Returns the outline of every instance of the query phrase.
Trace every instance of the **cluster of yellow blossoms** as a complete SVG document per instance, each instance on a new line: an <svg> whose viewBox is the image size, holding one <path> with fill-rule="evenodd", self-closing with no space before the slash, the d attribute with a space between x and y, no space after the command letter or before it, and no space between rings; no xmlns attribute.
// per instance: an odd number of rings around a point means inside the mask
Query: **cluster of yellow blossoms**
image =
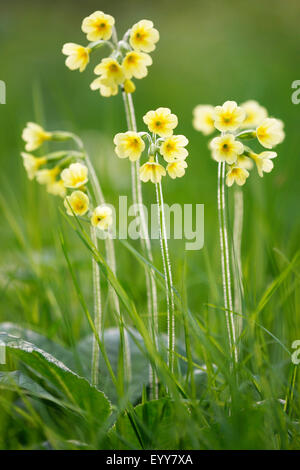
<svg viewBox="0 0 300 470"><path fill-rule="evenodd" d="M120 158L129 158L132 162L138 160L141 156L146 146L144 140L145 138L148 144L148 161L140 167L140 179L144 182L161 183L161 178L167 174L173 179L184 176L187 165L186 160L188 153L185 147L188 143L188 139L182 135L174 135L173 130L178 126L178 119L176 115L171 113L171 109L161 107L153 111L147 112L143 119L150 132L134 132L130 131L123 133L118 133L114 139L116 155ZM158 154L160 154L167 163L166 169L158 161Z"/></svg>
<svg viewBox="0 0 300 470"><path fill-rule="evenodd" d="M268 116L267 110L254 100L250 100L238 106L235 101L226 101L222 106L200 105L194 109L194 116L193 123L196 130L200 131L205 135L211 134L216 130L221 132L221 135L212 139L209 145L213 159L219 162L226 162L228 167L226 178L226 184L231 187L234 182L241 186L245 183L254 162L260 177L265 173L271 172L273 168L273 159L277 157L277 153L269 150L279 144L284 140L285 134L283 129L284 125L282 121ZM243 141L257 139L260 144L268 150L258 153L254 152L250 147L245 145Z"/></svg>
<svg viewBox="0 0 300 470"><path fill-rule="evenodd" d="M90 202L89 191L86 185L88 182L88 170L87 166L79 161L85 158L85 154L77 151L72 151L68 150L49 153L41 157L37 157L31 153L26 153L34 151L41 147L45 141L65 141L72 138L72 134L58 131L52 132L45 131L42 127L35 123L29 122L23 131L22 138L26 143L25 148L26 152L21 153L25 169L30 180L36 179L38 183L45 185L48 192L54 195L64 198L64 205L69 216L89 216L92 225L103 230L108 229L112 222L112 209L104 204L93 209Z"/></svg>
<svg viewBox="0 0 300 470"><path fill-rule="evenodd" d="M144 78L147 74L147 67L152 64L152 57L148 54L154 50L159 39L159 33L153 26L152 21L146 20L142 20L135 24L128 30L120 41L118 41L115 26L115 21L113 17L100 11L97 11L84 19L82 23L81 29L87 36L88 41L92 41L87 46L83 46L73 43L67 43L63 46L62 53L68 56L66 62L67 67L73 70L79 69L80 72L84 71L90 60L91 53L100 47L107 45L111 50L109 57L103 58L101 62L95 67L94 72L98 77L90 85L92 90L99 90L101 95L107 97L118 94L119 85L126 93L131 93L135 91L135 86L131 79L134 78L139 79Z"/></svg>

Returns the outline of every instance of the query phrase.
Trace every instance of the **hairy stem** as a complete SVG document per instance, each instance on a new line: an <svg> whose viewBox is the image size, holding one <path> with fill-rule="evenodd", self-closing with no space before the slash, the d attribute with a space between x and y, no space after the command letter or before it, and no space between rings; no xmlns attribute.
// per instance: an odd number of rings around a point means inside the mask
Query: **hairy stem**
<svg viewBox="0 0 300 470"><path fill-rule="evenodd" d="M124 327L124 323L123 318L120 312L120 308L119 299L117 294L111 286L109 286L109 290L112 300L116 315L119 322L120 336L120 342L123 347L124 355L124 369L125 375L124 377L127 384L129 384L131 379L131 358L129 340L128 334ZM88 156L87 157L87 163L93 184L95 194L97 201L101 204L105 204L105 199L99 182L97 177L93 166ZM110 267L116 276L116 259L115 255L114 244L112 238L108 235L105 239L105 244L107 256L107 260Z"/></svg>
<svg viewBox="0 0 300 470"><path fill-rule="evenodd" d="M131 163L132 194L133 202L139 209L141 224L141 244L143 253L149 262L153 264L153 259L148 229L143 202L141 182L139 176L139 171L140 167L139 160ZM145 271L147 294L147 300L149 320L149 327L152 334L153 341L157 348L158 322L157 293L155 279L155 274L152 269L150 275L146 267ZM131 94L123 93L123 98L125 110L128 129L136 133L137 129L134 108ZM158 380L154 369L150 366L149 374L151 394L153 398L158 398Z"/></svg>
<svg viewBox="0 0 300 470"><path fill-rule="evenodd" d="M235 188L234 195L234 214L233 237L233 248L232 252L233 258L234 284L234 310L242 315L243 304L242 306L243 292L242 275L241 252L242 235L243 227L243 191L239 188ZM241 335L243 326L243 319L240 315L236 320L237 333L238 337Z"/></svg>
<svg viewBox="0 0 300 470"><path fill-rule="evenodd" d="M167 324L168 346L168 365L171 372L174 372L175 346L175 318L174 295L173 288L172 273L168 247L167 237L165 216L163 195L161 183L156 183L156 195L158 208L158 212L160 232L160 241L166 287L167 315Z"/></svg>
<svg viewBox="0 0 300 470"><path fill-rule="evenodd" d="M225 172L226 162L218 163L218 207L219 223L220 239L221 257L222 273L224 297L224 303L227 329L228 333L230 350L232 358L232 364L235 369L238 358L236 342L235 323L234 325L233 310L231 288L231 282L230 263L228 243L226 208L225 191Z"/></svg>
<svg viewBox="0 0 300 470"><path fill-rule="evenodd" d="M120 312L119 298L116 292L109 285L109 291L113 304L116 317L119 324L120 334L120 342L123 347L124 369L124 377L128 385L131 379L131 361L130 348L128 334L124 327L124 322ZM68 137L74 140L79 148L83 153L89 172L91 182L95 198L97 204L105 204L105 199L93 165L88 154L85 150L82 140L75 134L71 133L67 133ZM116 276L116 260L113 240L109 235L105 239L105 245L107 260L110 267ZM123 393L124 389L122 382L120 385L121 393ZM97 240L96 232L95 230L96 242ZM94 294L95 292L95 285L94 287Z"/></svg>
<svg viewBox="0 0 300 470"><path fill-rule="evenodd" d="M100 275L100 269L97 263L93 256L92 261L93 283L94 307L94 323L96 331L101 341L102 339L102 313L101 298ZM94 335L93 339L92 360L91 382L94 386L98 386L99 372L99 357L100 351L98 343L96 338ZM96 233L96 229L91 224L91 239L97 250L98 246Z"/></svg>

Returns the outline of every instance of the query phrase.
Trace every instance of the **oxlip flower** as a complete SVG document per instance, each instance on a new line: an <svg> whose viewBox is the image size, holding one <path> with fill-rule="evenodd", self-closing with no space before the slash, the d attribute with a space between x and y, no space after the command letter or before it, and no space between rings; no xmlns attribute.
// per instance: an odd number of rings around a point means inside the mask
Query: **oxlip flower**
<svg viewBox="0 0 300 470"><path fill-rule="evenodd" d="M74 214L77 215L82 216L86 214L89 208L89 199L87 195L83 192L78 190L73 192L72 191L71 195L66 197L64 201L64 205L66 209L68 215L73 216Z"/></svg>
<svg viewBox="0 0 300 470"><path fill-rule="evenodd" d="M212 153L214 159L219 162L225 162L229 164L235 163L239 155L243 154L244 148L243 144L235 139L234 135L230 134L225 134L215 138L210 142L210 146Z"/></svg>
<svg viewBox="0 0 300 470"><path fill-rule="evenodd" d="M275 152L269 151L265 151L258 154L257 154L253 152L250 153L251 158L253 158L254 162L255 162L259 177L263 177L263 173L269 173L273 170L274 164L272 160L277 157L277 153Z"/></svg>
<svg viewBox="0 0 300 470"><path fill-rule="evenodd" d="M114 18L110 15L105 14L101 11L96 11L90 15L83 20L81 28L83 32L87 34L87 39L90 41L105 40L109 40L112 35L112 27L114 26L115 22Z"/></svg>
<svg viewBox="0 0 300 470"><path fill-rule="evenodd" d="M160 107L154 111L150 111L142 118L147 125L149 130L154 133L162 137L169 137L173 134L173 130L178 124L178 119L176 115L171 113L171 110L168 108Z"/></svg>
<svg viewBox="0 0 300 470"><path fill-rule="evenodd" d="M195 129L201 132L205 135L209 135L215 131L214 120L214 112L215 108L211 105L199 105L194 108L193 113L193 124Z"/></svg>
<svg viewBox="0 0 300 470"><path fill-rule="evenodd" d="M96 75L100 75L102 78L106 79L106 85L109 86L115 85L119 85L124 82L125 76L121 65L117 61L116 59L109 57L110 58L105 58L95 67L94 72Z"/></svg>
<svg viewBox="0 0 300 470"><path fill-rule="evenodd" d="M283 128L283 123L281 120L273 118L265 118L261 123L256 130L256 135L261 145L267 149L271 149L275 146L281 143L285 139L285 134Z"/></svg>
<svg viewBox="0 0 300 470"><path fill-rule="evenodd" d="M111 225L113 220L112 217L112 209L108 206L104 205L102 205L95 208L92 214L91 220L91 224L95 227L96 227L102 230L107 230Z"/></svg>
<svg viewBox="0 0 300 470"><path fill-rule="evenodd" d="M35 157L29 153L23 152L22 151L21 155L23 159L23 164L26 171L29 179L31 180L35 177L37 172L41 166L47 162L47 159L44 157Z"/></svg>
<svg viewBox="0 0 300 470"><path fill-rule="evenodd" d="M245 112L245 118L240 127L243 128L249 128L258 126L267 116L267 110L258 103L257 101L253 100L249 100L240 105L241 107Z"/></svg>
<svg viewBox="0 0 300 470"><path fill-rule="evenodd" d="M55 167L51 169L44 169L37 171L36 176L36 180L37 180L39 184L44 184L48 186L53 184L56 180L56 178L60 171L60 167Z"/></svg>
<svg viewBox="0 0 300 470"><path fill-rule="evenodd" d="M139 51L147 52L147 53L151 52L155 49L155 45L159 39L159 33L153 26L153 22L149 20L142 20L132 26L131 30L129 42L133 49Z"/></svg>
<svg viewBox="0 0 300 470"><path fill-rule="evenodd" d="M22 133L22 138L26 143L25 148L27 152L30 152L35 150L41 146L44 142L51 139L52 135L51 133L44 130L41 126L37 124L32 122L28 122L25 128Z"/></svg>
<svg viewBox="0 0 300 470"><path fill-rule="evenodd" d="M223 132L229 131L233 131L240 127L243 122L244 122L246 114L243 108L239 107L235 101L227 101L221 106L216 106L214 110L213 116L214 120L214 126L219 130Z"/></svg>
<svg viewBox="0 0 300 470"><path fill-rule="evenodd" d="M248 156L241 154L243 155L238 155L236 163L236 166L243 168L247 170L251 170L253 167L253 161Z"/></svg>
<svg viewBox="0 0 300 470"><path fill-rule="evenodd" d="M152 60L151 56L145 53L136 51L131 51L126 53L124 60L123 58L122 66L123 72L126 78L129 79L133 77L140 79L144 78L148 72L146 67L152 65Z"/></svg>
<svg viewBox="0 0 300 470"><path fill-rule="evenodd" d="M108 97L117 95L118 91L118 86L107 79L102 77L98 77L91 83L90 87L93 91L99 89L101 95L105 97Z"/></svg>
<svg viewBox="0 0 300 470"><path fill-rule="evenodd" d="M79 69L80 72L83 72L87 66L89 62L91 49L89 47L85 47L74 43L67 43L63 45L62 53L68 56L65 62L67 67L71 70Z"/></svg>
<svg viewBox="0 0 300 470"><path fill-rule="evenodd" d="M160 182L162 177L166 175L166 171L163 166L158 163L154 161L154 157L153 156L149 158L149 161L142 165L139 171L140 173L140 177L141 181L146 182L150 181L155 184Z"/></svg>
<svg viewBox="0 0 300 470"><path fill-rule="evenodd" d="M176 159L185 159L188 155L188 151L184 148L188 143L188 139L183 135L173 135L165 139L162 143L160 147L160 152L161 154L167 162L172 162Z"/></svg>
<svg viewBox="0 0 300 470"><path fill-rule="evenodd" d="M187 168L187 164L185 160L179 160L172 162L168 163L167 167L167 171L169 175L172 179L174 179L178 177L183 177L185 174L185 168Z"/></svg>
<svg viewBox="0 0 300 470"><path fill-rule="evenodd" d="M65 187L70 188L78 188L84 185L88 180L88 168L84 165L81 163L72 163L69 167L64 169L61 173L61 179L63 180Z"/></svg>
<svg viewBox="0 0 300 470"><path fill-rule="evenodd" d="M119 133L114 137L115 151L119 158L129 158L129 160L134 161L138 160L145 148L145 144L143 140L137 132L128 131L124 133Z"/></svg>
<svg viewBox="0 0 300 470"><path fill-rule="evenodd" d="M226 182L227 186L231 186L235 183L234 182L240 186L244 185L249 175L249 173L246 169L238 167L239 166L233 165L229 168L229 170L226 176Z"/></svg>
<svg viewBox="0 0 300 470"><path fill-rule="evenodd" d="M63 198L66 196L66 188L65 188L63 180L59 179L60 180L56 180L52 183L47 185L47 192L53 195L59 196Z"/></svg>
<svg viewBox="0 0 300 470"><path fill-rule="evenodd" d="M134 92L136 89L136 87L132 80L126 79L123 84L124 90L125 92L129 94Z"/></svg>

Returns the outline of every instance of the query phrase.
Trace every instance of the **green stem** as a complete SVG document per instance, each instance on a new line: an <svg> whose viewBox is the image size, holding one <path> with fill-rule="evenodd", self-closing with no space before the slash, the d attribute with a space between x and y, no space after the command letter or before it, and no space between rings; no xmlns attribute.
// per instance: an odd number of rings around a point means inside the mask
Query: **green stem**
<svg viewBox="0 0 300 470"><path fill-rule="evenodd" d="M234 193L234 214L233 237L233 248L232 253L233 261L234 283L234 310L240 314L242 314L243 308L242 302L243 296L242 272L241 253L242 234L243 228L243 191L239 188L235 188ZM236 320L237 334L239 338L241 334L243 326L243 316L238 316Z"/></svg>
<svg viewBox="0 0 300 470"><path fill-rule="evenodd" d="M100 271L97 261L92 257L93 283L94 305L94 322L95 328L97 332L98 337L102 340L102 315L101 298L100 275ZM100 351L96 336L94 336L93 339L92 362L92 366L91 381L94 386L98 386L99 374L99 357ZM91 239L97 250L98 246L97 240L96 231L95 227L91 226Z"/></svg>
<svg viewBox="0 0 300 470"><path fill-rule="evenodd" d="M153 264L153 259L148 229L145 214L143 202L141 182L139 176L139 171L140 167L139 160L132 162L131 167L132 191L133 203L137 205L138 204L141 222L141 245L143 253L150 263ZM146 267L145 271L147 294L147 300L149 320L149 327L152 334L152 339L157 348L158 326L157 290L156 288L155 275L154 270L151 270L150 276ZM137 128L133 103L131 94L123 93L123 98L125 110L128 129L137 133ZM158 398L158 380L157 375L153 367L150 366L149 374L150 382L150 393L153 398Z"/></svg>
<svg viewBox="0 0 300 470"><path fill-rule="evenodd" d="M167 324L168 346L168 365L172 374L174 371L175 347L175 317L174 296L172 276L171 266L170 262L167 238L164 204L162 188L161 182L156 184L156 195L158 208L158 212L160 231L160 237L161 251L165 278L166 288L167 314Z"/></svg>
<svg viewBox="0 0 300 470"><path fill-rule="evenodd" d="M130 382L131 378L131 358L129 340L128 334L124 327L124 323L123 318L120 312L120 308L119 299L117 294L109 285L109 291L114 307L115 312L119 323L120 335L120 343L123 348L124 356L124 368L125 376L124 376L127 386ZM105 204L105 200L99 181L97 177L93 166L88 155L86 153L86 161L89 171L96 199L98 204ZM105 244L107 256L107 261L115 276L116 274L116 262L115 253L113 239L109 236L105 238ZM123 394L124 389L123 385L121 383L120 388Z"/></svg>
<svg viewBox="0 0 300 470"><path fill-rule="evenodd" d="M109 286L110 297L112 301L119 326L120 334L120 343L123 348L123 358L126 384L129 384L131 379L131 358L129 340L128 334L124 327L124 323L123 318L120 312L120 308L119 299L117 293ZM86 151L85 151L83 143L77 135L69 133L69 137L73 139L84 154L86 163L89 170L90 178L95 198L97 204L105 204L105 199L93 165ZM105 245L107 260L112 271L116 276L116 260L113 239L109 236L105 238ZM120 376L122 377L120 385L120 392L122 395L124 391L123 374Z"/></svg>
<svg viewBox="0 0 300 470"><path fill-rule="evenodd" d="M235 370L238 359L236 341L235 324L234 324L232 300L231 289L231 281L230 264L228 242L226 209L225 190L225 171L226 163L222 162L218 164L218 205L219 223L220 239L221 257L222 273L224 297L224 302L227 330L228 332L229 344L232 360L232 365Z"/></svg>

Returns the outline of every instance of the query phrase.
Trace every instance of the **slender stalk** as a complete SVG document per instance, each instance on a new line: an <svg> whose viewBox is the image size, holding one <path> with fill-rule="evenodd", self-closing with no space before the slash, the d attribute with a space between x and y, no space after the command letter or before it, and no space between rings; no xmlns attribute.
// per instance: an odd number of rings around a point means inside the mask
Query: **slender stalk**
<svg viewBox="0 0 300 470"><path fill-rule="evenodd" d="M119 299L117 293L109 285L109 290L114 306L115 312L119 322L120 334L120 341L123 346L124 350L124 363L125 379L128 385L131 379L131 358L129 340L128 334L124 327L124 323L123 318L120 312L120 308ZM92 184L97 202L101 204L105 204L105 200L99 181L97 177L93 166L88 155L86 153L86 162L89 169ZM110 267L116 276L116 262L115 253L113 239L109 236L105 238L105 244L107 256L107 260Z"/></svg>
<svg viewBox="0 0 300 470"><path fill-rule="evenodd" d="M93 256L92 260L93 282L94 306L94 323L96 331L101 341L102 339L102 313L101 298L100 275L100 269L97 263ZM98 343L96 338L94 334L93 338L92 361L91 381L94 386L98 386L99 372L99 357L100 351ZM96 231L95 227L91 226L91 239L97 250L98 246L97 240Z"/></svg>
<svg viewBox="0 0 300 470"><path fill-rule="evenodd" d="M156 195L158 208L158 212L160 231L160 241L166 287L167 313L168 354L168 365L171 372L174 372L175 346L175 317L174 296L172 276L171 266L170 262L167 238L164 204L162 188L161 183L156 183Z"/></svg>
<svg viewBox="0 0 300 470"><path fill-rule="evenodd" d="M138 205L139 209L141 224L141 244L144 256L148 259L149 262L153 263L153 259L148 229L143 202L141 182L139 178L139 172L140 166L139 161L131 163L132 196L134 205ZM158 324L157 293L154 270L151 270L150 276L146 267L145 271L147 294L147 300L149 319L149 327L152 334L153 341L157 348ZM136 132L137 130L134 107L131 94L123 93L123 98L126 116L128 130ZM158 380L157 375L153 367L150 366L149 372L150 394L153 398L158 398Z"/></svg>
<svg viewBox="0 0 300 470"><path fill-rule="evenodd" d="M233 311L231 289L231 281L230 264L228 242L226 209L225 192L225 172L226 162L218 163L218 203L219 225L220 239L221 257L222 273L224 297L224 301L226 320L230 350L232 357L232 364L234 368L238 360L238 356L236 342L236 335L233 315Z"/></svg>
<svg viewBox="0 0 300 470"><path fill-rule="evenodd" d="M242 315L242 311L243 307L242 304L243 292L242 275L241 252L242 235L243 227L243 191L239 188L235 188L234 195L234 214L233 237L233 248L232 252L233 258L234 284L234 310ZM236 320L237 333L238 337L241 335L243 326L243 319L240 315Z"/></svg>

